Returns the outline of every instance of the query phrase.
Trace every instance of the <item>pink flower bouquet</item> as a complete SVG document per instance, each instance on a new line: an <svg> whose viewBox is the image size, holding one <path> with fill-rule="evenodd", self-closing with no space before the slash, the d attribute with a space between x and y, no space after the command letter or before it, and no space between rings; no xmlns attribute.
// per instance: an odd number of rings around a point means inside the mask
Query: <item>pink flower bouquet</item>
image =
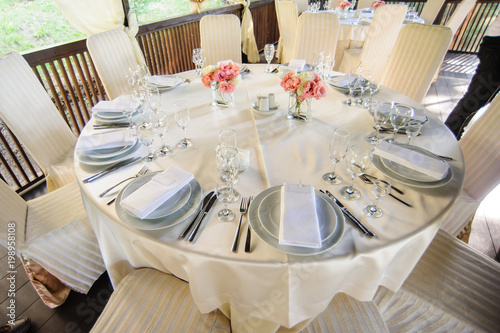
<svg viewBox="0 0 500 333"><path fill-rule="evenodd" d="M222 93L230 93L234 92L236 85L240 82L239 72L241 68L238 64L231 61L222 62L217 65L211 65L204 68L203 71L202 82L205 87L210 88L214 83L217 89Z"/></svg>
<svg viewBox="0 0 500 333"><path fill-rule="evenodd" d="M350 8L351 7L351 3L349 1L345 1L343 0L339 2L337 6L338 8L342 9L346 8Z"/></svg>
<svg viewBox="0 0 500 333"><path fill-rule="evenodd" d="M288 72L283 78L280 84L284 89L286 91L290 93L290 101L289 108L292 113L301 114L301 105L304 101L312 98L319 99L326 96L328 88L318 75L312 72L303 72L296 74L293 72Z"/></svg>
<svg viewBox="0 0 500 333"><path fill-rule="evenodd" d="M376 0L378 1L374 1L371 5L372 8L376 8L380 6L385 5L385 1L381 0Z"/></svg>

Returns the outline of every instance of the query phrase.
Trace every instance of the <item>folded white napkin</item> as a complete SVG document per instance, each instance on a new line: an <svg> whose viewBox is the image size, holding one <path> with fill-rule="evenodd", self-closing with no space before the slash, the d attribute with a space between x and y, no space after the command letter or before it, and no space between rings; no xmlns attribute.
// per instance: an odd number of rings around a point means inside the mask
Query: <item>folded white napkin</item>
<svg viewBox="0 0 500 333"><path fill-rule="evenodd" d="M78 140L76 147L75 146L76 151L82 151L98 149L114 148L127 146L132 145L136 142L135 131L132 129L127 129L123 130L101 133L97 133L93 132L87 135L81 135Z"/></svg>
<svg viewBox="0 0 500 333"><path fill-rule="evenodd" d="M321 238L318 218L316 212L316 200L315 191L313 187L309 185L301 185L284 183L281 190L281 210L279 236L279 244L312 248L321 248Z"/></svg>
<svg viewBox="0 0 500 333"><path fill-rule="evenodd" d="M122 99L115 99L111 101L99 101L92 109L93 112L100 113L122 113L123 107L127 106L126 105L126 101Z"/></svg>
<svg viewBox="0 0 500 333"><path fill-rule="evenodd" d="M304 59L293 59L289 61L288 67L296 68L298 72L303 70L306 63L306 60Z"/></svg>
<svg viewBox="0 0 500 333"><path fill-rule="evenodd" d="M148 82L151 84L159 86L168 87L172 87L178 85L183 81L181 78L177 77L160 75L157 75L149 77Z"/></svg>
<svg viewBox="0 0 500 333"><path fill-rule="evenodd" d="M146 217L174 195L194 178L194 175L176 166L172 166L158 174L131 194L121 202L121 206L130 213L142 219Z"/></svg>
<svg viewBox="0 0 500 333"><path fill-rule="evenodd" d="M248 168L250 159L250 151L248 150L238 148L239 164L239 171L242 172L246 170Z"/></svg>
<svg viewBox="0 0 500 333"><path fill-rule="evenodd" d="M434 158L413 150L397 145L392 144L384 141L375 147L374 154L419 172L427 175L438 180L443 179L447 172L449 167L447 163L441 160Z"/></svg>

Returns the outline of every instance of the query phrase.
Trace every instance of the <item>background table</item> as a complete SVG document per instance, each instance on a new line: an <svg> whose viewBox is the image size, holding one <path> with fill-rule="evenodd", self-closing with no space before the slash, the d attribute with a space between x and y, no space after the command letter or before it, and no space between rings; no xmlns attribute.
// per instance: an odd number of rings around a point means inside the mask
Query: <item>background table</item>
<svg viewBox="0 0 500 333"><path fill-rule="evenodd" d="M455 158L450 164L453 174L451 181L440 188L418 188L392 182L407 193L403 198L415 206L411 209L386 196L380 203L386 214L380 219L363 217L362 208L373 201L370 186L356 180L355 185L361 192L361 199L353 202L340 200L378 235L378 239L365 238L347 222L343 239L328 252L312 256L294 256L283 253L263 242L253 233L251 254L243 252L247 218L243 220L241 240L238 253L231 253L231 248L238 221L220 222L215 213L222 207L220 203L214 206L203 223L203 228L193 244L177 238L187 223L156 231L138 230L119 220L114 207L105 205L109 198L97 198L98 194L111 185L137 172L145 162L127 167L95 182L87 184L80 183L85 207L98 239L109 276L114 286L135 267L151 267L173 274L189 282L192 295L201 312L207 312L219 307L231 316L233 329L239 331L246 327L259 327L259 331L274 330L280 325L290 327L314 317L324 309L336 293L344 292L360 300L371 300L380 284L394 291L399 288L432 239L439 226L439 220L452 204L462 188L464 176L463 156L454 137L440 121L428 113L429 121L422 129L423 135L412 139L412 143L435 153ZM312 101L313 120L308 124L286 119L288 96L279 85L280 81L276 74L264 74L265 65L249 65L251 72L244 75L235 92L235 104L227 109L211 106L210 92L192 72L181 73L193 81L162 94L163 108L168 114L170 125L166 138L172 145L182 137L182 131L176 127L173 114L173 101L186 99L191 109L191 121L186 132L195 144L190 150L175 149L174 154L147 164L154 172L176 165L194 174L206 193L214 188L218 181L218 173L215 168L215 148L218 143L218 131L223 128L236 129L239 147L250 151L249 169L239 175L239 180L235 187L243 196L256 195L267 188L287 182L313 185L317 189L327 189L337 195L339 186L325 185L321 176L333 168L328 156L328 148L333 129L341 127L351 130L353 143L363 141L365 136L373 132L373 119L365 109L345 106L342 102L346 96L330 87L327 98ZM250 106L258 93L275 93L280 107L276 113L267 117L255 114ZM376 98L391 98L399 102L421 107L404 96L382 88ZM95 169L75 161L78 180L95 173ZM343 162L336 168L344 179L349 179ZM372 165L368 173L388 179ZM238 212L238 202L229 206ZM397 136L402 142L407 137Z"/></svg>

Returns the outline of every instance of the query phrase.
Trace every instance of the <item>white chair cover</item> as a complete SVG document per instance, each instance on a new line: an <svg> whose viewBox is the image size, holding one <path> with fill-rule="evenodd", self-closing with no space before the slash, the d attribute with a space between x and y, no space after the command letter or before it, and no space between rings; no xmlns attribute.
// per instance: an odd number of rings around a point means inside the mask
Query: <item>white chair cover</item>
<svg viewBox="0 0 500 333"><path fill-rule="evenodd" d="M122 280L116 288L103 311L91 331L96 333L135 332L158 332L165 333L190 332L219 333L231 331L229 319L219 310L213 311L207 314L201 314L190 295L189 284L173 276L148 268L144 268L133 271Z"/></svg>
<svg viewBox="0 0 500 333"><path fill-rule="evenodd" d="M374 299L390 331L403 332L497 332L500 325L500 264L478 252L456 238L440 230L402 287L395 294L384 288L380 289Z"/></svg>
<svg viewBox="0 0 500 333"><path fill-rule="evenodd" d="M225 14L223 15L209 15L203 16L200 22L200 31L201 47L204 51L206 58L206 63L210 65L215 65L217 62L231 59L233 61L241 64L242 60L241 41L241 35L240 20L236 15L230 14Z"/></svg>
<svg viewBox="0 0 500 333"><path fill-rule="evenodd" d="M467 16L474 6L476 2L476 0L463 0L457 7L449 19L444 25L451 28L454 35L462 24Z"/></svg>
<svg viewBox="0 0 500 333"><path fill-rule="evenodd" d="M356 9L360 9L367 8L371 7L371 4L377 0L359 0L357 4L357 5Z"/></svg>
<svg viewBox="0 0 500 333"><path fill-rule="evenodd" d="M18 255L24 255L37 261L40 265L66 285L78 292L87 293L92 285L106 269L100 251L97 239L87 219L82 202L78 185L74 182L33 200L26 202L4 182L0 180L0 208L2 212L0 216L0 226L2 233L0 240L1 245L7 246L7 233L9 224L15 221L16 243L16 250Z"/></svg>
<svg viewBox="0 0 500 333"><path fill-rule="evenodd" d="M441 226L442 229L453 235L457 235L474 215L477 208L481 202L500 182L500 130L500 95L497 95L487 107L488 109L473 124L465 133L459 142L461 148L464 156L466 173L463 191L460 197L446 216Z"/></svg>
<svg viewBox="0 0 500 333"><path fill-rule="evenodd" d="M314 333L345 332L389 332L389 331L377 307L374 302L363 302L359 301L354 298L343 293L339 293L333 298L332 302L328 305L327 309L315 318L301 333Z"/></svg>
<svg viewBox="0 0 500 333"><path fill-rule="evenodd" d="M59 112L29 65L20 54L12 52L0 58L0 117L29 152L45 174L49 191L66 184L75 181L73 161L73 151L76 141L76 137Z"/></svg>
<svg viewBox="0 0 500 333"><path fill-rule="evenodd" d="M280 42L278 47L281 48L280 55L277 60L281 63L289 63L293 56L293 52L297 28L298 16L298 10L296 4L292 1L279 1L277 4L277 13L278 23L280 34Z"/></svg>
<svg viewBox="0 0 500 333"><path fill-rule="evenodd" d="M299 15L304 12L307 11L309 5L309 1L307 0L291 0L296 4L298 12Z"/></svg>
<svg viewBox="0 0 500 333"><path fill-rule="evenodd" d="M369 28L368 33L362 48L346 49L339 68L340 72L349 73L350 68L356 68L361 65L363 69L374 71L376 81L380 79L382 72L396 41L398 34L402 27L404 19L406 15L407 9L407 5L384 5L379 7L375 11L374 16Z"/></svg>
<svg viewBox="0 0 500 333"><path fill-rule="evenodd" d="M436 72L445 56L453 36L450 28L439 26L414 23L410 23L402 27L388 61L381 75L380 84L404 94L420 104L426 94Z"/></svg>
<svg viewBox="0 0 500 333"><path fill-rule="evenodd" d="M427 0L425 3L423 8L419 16L423 19L425 24L433 24L435 20L445 1L446 0Z"/></svg>
<svg viewBox="0 0 500 333"><path fill-rule="evenodd" d="M297 30L294 47L293 59L305 59L307 64L312 64L313 62L315 51L323 51L327 54L330 53L334 58L340 29L340 24L337 15L333 15L332 13L310 13L306 12L299 16Z"/></svg>
<svg viewBox="0 0 500 333"><path fill-rule="evenodd" d="M130 86L127 80L126 76L131 68L136 68L138 64L131 42L127 34L123 30L117 29L91 35L87 40L87 47L92 60L105 89L108 99L112 100L130 91Z"/></svg>

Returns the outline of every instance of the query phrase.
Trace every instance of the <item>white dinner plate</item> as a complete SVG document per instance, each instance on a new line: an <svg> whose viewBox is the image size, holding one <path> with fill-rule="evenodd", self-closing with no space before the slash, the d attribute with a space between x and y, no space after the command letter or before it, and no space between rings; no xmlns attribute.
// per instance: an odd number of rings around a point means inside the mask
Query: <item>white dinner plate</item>
<svg viewBox="0 0 500 333"><path fill-rule="evenodd" d="M129 148L117 155L107 158L97 158L89 156L86 152L80 151L76 152L76 156L79 161L84 164L92 166L104 166L104 165L116 163L125 159L139 149L141 146L140 141L136 140L135 144Z"/></svg>
<svg viewBox="0 0 500 333"><path fill-rule="evenodd" d="M200 207L203 192L198 181L194 179L171 198L165 202L159 207L145 218L141 219L127 212L121 205L122 201L140 187L146 183L155 175L163 171L160 171L147 174L134 180L121 190L116 199L115 207L117 214L122 221L129 225L141 230L157 230L173 226L190 218L197 212Z"/></svg>
<svg viewBox="0 0 500 333"><path fill-rule="evenodd" d="M452 176L452 170L448 165L448 170L442 179L438 180L427 175L407 167L374 154L373 159L373 164L383 173L387 176L395 180L404 184L416 187L423 187L427 188L443 186L451 180ZM403 145L407 148L419 152L428 156L447 163L434 154L424 149L413 146Z"/></svg>
<svg viewBox="0 0 500 333"><path fill-rule="evenodd" d="M312 248L282 245L279 244L279 233L281 202L281 186L275 186L265 190L256 196L251 203L248 214L251 227L257 236L262 240L273 247L283 252L294 255L312 255L321 253L330 249L338 243L343 235L345 227L345 219L339 207L326 195L316 190L316 205L318 218L320 225L320 233L322 241L322 248Z"/></svg>
<svg viewBox="0 0 500 333"><path fill-rule="evenodd" d="M343 76L339 76L327 81L328 84L334 88L344 93L349 93L348 83L349 81L349 75L341 75ZM357 88L353 90L353 93L361 93L361 88ZM380 90L377 88L378 89L374 90L373 94L377 93Z"/></svg>

